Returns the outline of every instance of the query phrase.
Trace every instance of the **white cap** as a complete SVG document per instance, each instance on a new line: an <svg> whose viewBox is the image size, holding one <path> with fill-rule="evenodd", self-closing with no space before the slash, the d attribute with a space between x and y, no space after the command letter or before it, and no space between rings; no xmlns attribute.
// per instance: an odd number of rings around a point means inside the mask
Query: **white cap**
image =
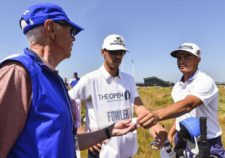
<svg viewBox="0 0 225 158"><path fill-rule="evenodd" d="M102 49L110 50L114 51L112 50L123 50L128 51L125 47L124 38L122 36L115 34L110 34L112 35L108 35L104 40L102 47Z"/></svg>
<svg viewBox="0 0 225 158"><path fill-rule="evenodd" d="M177 54L178 53L183 52L181 51L186 52L187 52L192 54L198 57L199 59L200 57L200 55L201 51L199 47L200 46L195 45L197 44L191 43L184 43L180 45L179 48L171 52L171 56L172 56L176 58Z"/></svg>

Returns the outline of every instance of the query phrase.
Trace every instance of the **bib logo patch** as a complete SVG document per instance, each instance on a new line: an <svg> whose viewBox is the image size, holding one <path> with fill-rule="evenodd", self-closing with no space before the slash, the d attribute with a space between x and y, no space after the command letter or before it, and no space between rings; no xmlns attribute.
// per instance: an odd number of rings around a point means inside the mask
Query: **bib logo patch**
<svg viewBox="0 0 225 158"><path fill-rule="evenodd" d="M112 93L98 94L98 99L101 101L106 100L108 102L120 101L124 99L125 101L126 99L126 101L130 99L131 95L129 91L127 90L124 92Z"/></svg>
<svg viewBox="0 0 225 158"><path fill-rule="evenodd" d="M127 89L124 94L125 98L125 100L129 100L130 98L130 93Z"/></svg>

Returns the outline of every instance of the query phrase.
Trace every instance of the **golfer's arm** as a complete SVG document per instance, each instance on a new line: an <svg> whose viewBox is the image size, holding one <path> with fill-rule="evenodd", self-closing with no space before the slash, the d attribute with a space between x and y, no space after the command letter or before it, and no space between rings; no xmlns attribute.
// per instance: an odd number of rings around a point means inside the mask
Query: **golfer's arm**
<svg viewBox="0 0 225 158"><path fill-rule="evenodd" d="M26 121L27 114L28 112L31 93L31 85L30 80L25 70L21 65L14 63L6 63L0 70L0 88L1 86L0 93L0 158L6 158L11 148L12 147L23 128Z"/></svg>
<svg viewBox="0 0 225 158"><path fill-rule="evenodd" d="M189 95L184 99L168 106L164 108L160 109L157 110L153 112L154 114L158 116L159 120L164 120L178 117L184 114L189 112L193 109L204 103L198 98L194 96Z"/></svg>

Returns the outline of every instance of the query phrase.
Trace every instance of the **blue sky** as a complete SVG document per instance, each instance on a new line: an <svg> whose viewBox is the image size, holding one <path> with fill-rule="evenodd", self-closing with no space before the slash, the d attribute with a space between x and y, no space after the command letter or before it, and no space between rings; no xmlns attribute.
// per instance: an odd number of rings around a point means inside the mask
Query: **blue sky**
<svg viewBox="0 0 225 158"><path fill-rule="evenodd" d="M30 5L42 2L51 2L60 5L66 12L71 20L86 29L78 35L73 47L71 58L63 61L57 68L62 77L71 78L74 71L78 72L80 76L98 68L102 64L103 60L100 51L103 40L108 34L116 33L121 35L125 38L126 46L130 51L125 55L123 63L123 71L132 74L132 59L134 62L134 76L136 82L143 82L143 78L148 77L155 76L168 81L176 81L180 79L181 74L177 68L176 60L170 56L170 51L175 50L182 42L193 42L199 45L202 51L202 60L199 67L208 74L216 81L220 82L225 81L225 14L225 1L221 0L123 0L54 0L50 1L44 0L9 0L5 1L1 1L0 17L1 21L0 30L0 35L1 39L0 46L0 59L10 54L17 52L21 52L28 44L25 37L19 27L18 22L24 10Z"/></svg>

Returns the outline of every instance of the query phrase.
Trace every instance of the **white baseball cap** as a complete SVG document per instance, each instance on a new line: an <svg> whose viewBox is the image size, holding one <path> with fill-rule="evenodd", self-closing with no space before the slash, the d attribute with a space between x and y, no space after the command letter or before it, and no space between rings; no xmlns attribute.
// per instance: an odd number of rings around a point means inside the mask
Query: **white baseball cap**
<svg viewBox="0 0 225 158"><path fill-rule="evenodd" d="M116 34L112 34L110 35L109 35L105 38L103 42L102 49L111 50L109 51L118 50L122 50L127 51L129 50L125 47L124 38L121 36Z"/></svg>
<svg viewBox="0 0 225 158"><path fill-rule="evenodd" d="M171 56L172 56L176 58L177 54L178 53L183 52L181 51L186 52L187 52L192 54L198 57L198 58L202 58L200 56L201 51L198 45L197 45L193 43L184 43L180 45L179 48L171 52Z"/></svg>

